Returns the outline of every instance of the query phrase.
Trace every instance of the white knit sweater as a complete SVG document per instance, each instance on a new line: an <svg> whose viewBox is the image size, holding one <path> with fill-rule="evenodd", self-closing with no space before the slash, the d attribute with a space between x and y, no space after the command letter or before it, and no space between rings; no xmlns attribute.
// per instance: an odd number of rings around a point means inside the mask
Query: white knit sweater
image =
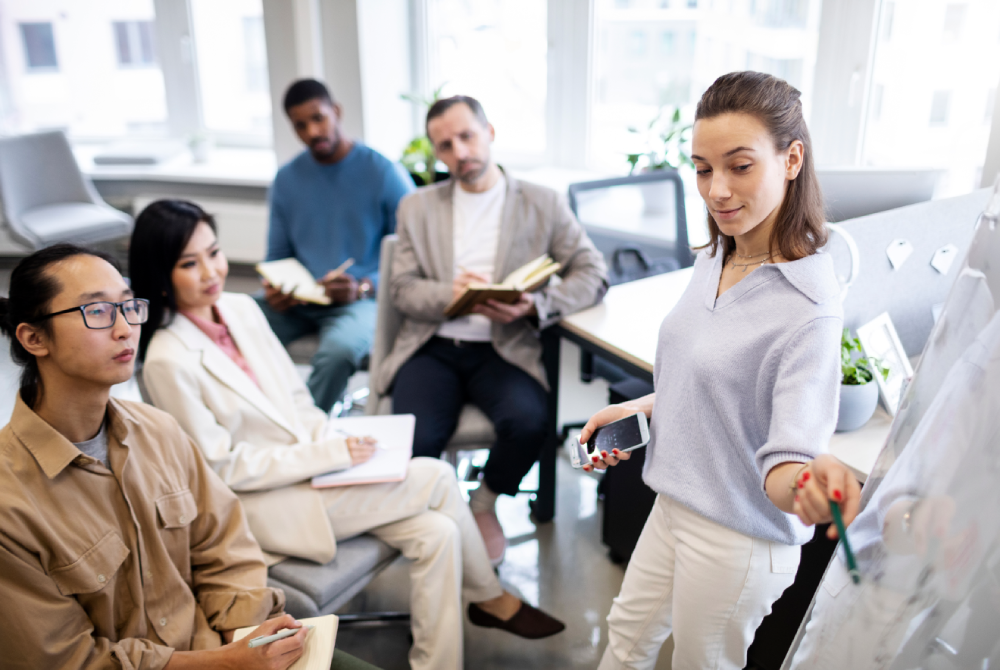
<svg viewBox="0 0 1000 670"><path fill-rule="evenodd" d="M770 469L784 462L809 460L826 449L837 420L840 381L839 350L843 313L831 258L822 252L796 261L758 267L716 300L722 266L721 252L713 258L703 251L696 260L692 280L684 295L661 325L654 372L655 396L649 449L643 478L650 487L711 520L746 535L787 544L803 544L812 534L794 516L780 512L768 499L762 485Z"/></svg>

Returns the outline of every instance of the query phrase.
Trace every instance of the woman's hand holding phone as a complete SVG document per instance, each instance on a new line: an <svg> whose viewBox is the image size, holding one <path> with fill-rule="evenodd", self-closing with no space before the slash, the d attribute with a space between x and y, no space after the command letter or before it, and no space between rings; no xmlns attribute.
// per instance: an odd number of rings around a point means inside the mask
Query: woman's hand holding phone
<svg viewBox="0 0 1000 670"><path fill-rule="evenodd" d="M641 412L650 418L655 394L650 394L636 400L620 404L607 406L592 416L585 425L581 432L579 439L581 444L585 444L591 437L596 429L613 422ZM595 469L603 470L610 466L616 465L621 461L628 460L631 455L627 452L615 452L602 452L597 461L583 465L583 470L589 472Z"/></svg>

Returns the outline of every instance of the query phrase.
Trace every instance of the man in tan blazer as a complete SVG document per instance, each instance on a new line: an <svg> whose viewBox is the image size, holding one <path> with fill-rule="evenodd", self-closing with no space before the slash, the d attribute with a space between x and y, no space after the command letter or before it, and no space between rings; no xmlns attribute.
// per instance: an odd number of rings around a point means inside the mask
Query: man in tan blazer
<svg viewBox="0 0 1000 670"><path fill-rule="evenodd" d="M572 214L565 200L550 189L513 179L492 160L490 150L495 133L478 101L463 95L437 101L427 113L427 132L438 158L446 164L453 178L404 197L397 213L398 244L393 260L390 297L405 318L393 347L376 376L380 393L392 387L394 412L417 415L413 455L438 457L455 429L463 404L474 402L491 420L498 436L483 472L483 484L473 495L471 506L493 562L501 561L506 544L493 507L498 494L513 495L543 446L547 415L547 383L542 366L539 331L568 314L599 302L607 289L605 262ZM500 281L513 270L546 253L562 266L558 278L536 293L524 294L512 306L493 301L476 307L473 315L446 321L443 310L469 283Z"/></svg>

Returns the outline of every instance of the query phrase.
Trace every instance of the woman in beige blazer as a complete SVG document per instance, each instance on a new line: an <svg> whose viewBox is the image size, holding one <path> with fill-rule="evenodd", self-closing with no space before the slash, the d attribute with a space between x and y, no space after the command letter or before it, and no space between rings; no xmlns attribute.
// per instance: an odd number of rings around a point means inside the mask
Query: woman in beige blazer
<svg viewBox="0 0 1000 670"><path fill-rule="evenodd" d="M360 438L325 437L327 416L316 407L290 359L252 297L222 292L229 267L217 242L213 218L191 202L165 200L153 203L138 216L130 247L131 281L137 296L150 300L150 322L161 326L142 333L139 353L144 362L143 378L152 403L172 414L197 443L210 465L241 498L253 533L266 551L324 562L333 559L337 541L370 531L414 561L411 570L411 603L414 643L409 657L413 668L462 668L462 596L469 600L472 623L504 629L524 637L543 637L561 631L563 625L503 590L492 570L481 536L449 466L436 459L418 458L411 462L407 478L401 482L313 490L307 480L316 475L347 468L370 458L374 446Z"/></svg>

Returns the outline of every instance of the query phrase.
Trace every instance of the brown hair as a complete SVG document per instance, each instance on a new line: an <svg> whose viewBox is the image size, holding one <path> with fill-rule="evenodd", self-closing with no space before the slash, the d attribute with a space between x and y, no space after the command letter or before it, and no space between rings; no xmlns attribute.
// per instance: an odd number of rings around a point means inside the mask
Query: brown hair
<svg viewBox="0 0 1000 670"><path fill-rule="evenodd" d="M811 139L803 117L799 91L783 80L764 73L746 71L726 74L718 78L704 93L696 108L695 121L732 113L748 114L760 121L768 130L777 152L785 150L797 139L803 143L803 164L796 178L789 183L770 237L770 249L777 248L786 260L796 260L813 254L827 242L822 194L818 182L813 161ZM710 212L707 217L711 240L707 245L713 257L721 247L725 259L735 248L734 239L722 233Z"/></svg>

